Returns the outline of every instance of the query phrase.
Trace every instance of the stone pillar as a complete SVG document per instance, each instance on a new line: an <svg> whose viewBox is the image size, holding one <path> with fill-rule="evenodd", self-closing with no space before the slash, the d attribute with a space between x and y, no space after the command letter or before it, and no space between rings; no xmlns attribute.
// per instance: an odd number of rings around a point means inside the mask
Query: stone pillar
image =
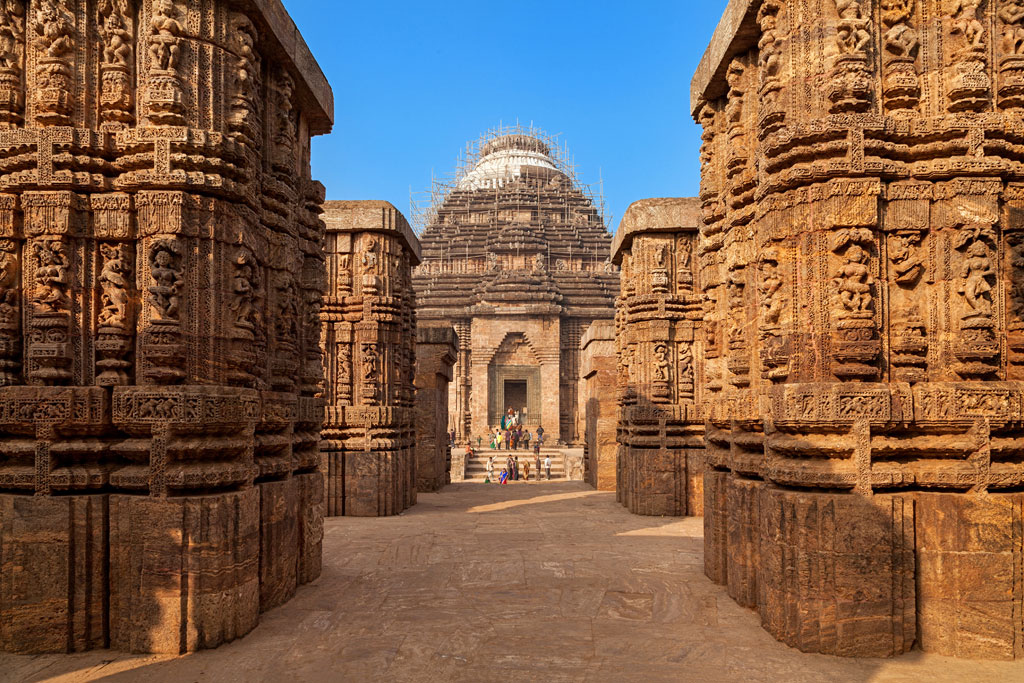
<svg viewBox="0 0 1024 683"><path fill-rule="evenodd" d="M450 481L451 448L449 442L450 423L448 409L449 385L452 379L452 369L458 355L458 340L453 327L436 322L431 324L420 324L417 329L415 378L416 472L416 488L418 492L433 492L439 490Z"/></svg>
<svg viewBox="0 0 1024 683"><path fill-rule="evenodd" d="M25 653L78 651L107 646L139 653L181 653L224 644L256 626L260 612L282 602L319 574L322 511L318 497L301 494L319 475L315 438L321 423L318 305L324 282L320 206L324 188L309 178L309 137L331 131L332 93L280 2L19 0L0 13L0 30L8 39L0 68L0 156L19 159L17 170L0 175L0 543L0 649Z"/></svg>
<svg viewBox="0 0 1024 683"><path fill-rule="evenodd" d="M701 515L703 510L703 420L700 407L703 348L707 342L698 333L703 312L694 277L698 217L695 199L650 199L634 203L627 210L613 244L613 262L621 267L621 295L617 301L616 326L619 448L617 486L620 501L633 513L651 515Z"/></svg>
<svg viewBox="0 0 1024 683"><path fill-rule="evenodd" d="M584 477L589 484L599 490L616 491L616 467L617 453L616 432L618 421L618 404L616 396L617 357L615 347L615 327L613 321L600 320L591 325L581 341L580 413L585 441L585 454Z"/></svg>
<svg viewBox="0 0 1024 683"><path fill-rule="evenodd" d="M924 651L963 657L1014 658L1024 656L1020 580L1012 577L1024 552L1020 532L1024 467L1019 457L1024 423L1024 174L1009 154L1024 107L1024 19L1005 2L962 2L870 3L865 0L732 0L692 83L692 114L703 126L699 279L706 316L705 386L708 454L705 572L739 602L759 609L766 630L804 651L856 656L893 656L919 645Z"/></svg>
<svg viewBox="0 0 1024 683"><path fill-rule="evenodd" d="M325 360L327 413L321 443L325 498L328 516L382 516L398 514L415 503L416 482L415 433L413 384L416 336L414 297L410 282L412 265L420 262L419 244L404 216L389 203L380 201L329 201L325 205L328 293L319 314L325 327L321 341Z"/></svg>
<svg viewBox="0 0 1024 683"><path fill-rule="evenodd" d="M470 419L471 427L469 436L472 441L478 436L485 436L493 433L495 425L489 424L489 397L490 385L487 360L484 350L479 348L474 348L472 354L473 360L469 366L471 388L470 393ZM483 336L474 332L473 337L474 343Z"/></svg>

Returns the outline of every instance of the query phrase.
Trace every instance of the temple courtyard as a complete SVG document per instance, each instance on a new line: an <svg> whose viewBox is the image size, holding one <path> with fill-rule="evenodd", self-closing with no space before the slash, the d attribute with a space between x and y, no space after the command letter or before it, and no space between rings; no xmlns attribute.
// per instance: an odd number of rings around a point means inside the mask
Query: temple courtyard
<svg viewBox="0 0 1024 683"><path fill-rule="evenodd" d="M1024 681L1024 663L959 660L914 651L895 660L851 659L801 653L776 641L760 627L758 613L739 606L703 574L702 518L653 518L632 515L615 501L614 493L597 492L582 482L556 482L507 485L455 484L436 494L420 494L418 504L399 516L382 518L339 517L325 520L323 574L287 603L265 614L251 635L219 648L179 657L130 655L101 650L76 655L26 656L0 654L0 681L320 681L324 680L455 681L520 680L549 681L633 680L638 681L721 680Z"/></svg>

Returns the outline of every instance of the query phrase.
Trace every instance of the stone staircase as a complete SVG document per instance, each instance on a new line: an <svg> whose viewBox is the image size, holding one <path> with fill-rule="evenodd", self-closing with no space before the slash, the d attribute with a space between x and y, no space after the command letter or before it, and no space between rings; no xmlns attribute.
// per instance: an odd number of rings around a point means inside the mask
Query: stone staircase
<svg viewBox="0 0 1024 683"><path fill-rule="evenodd" d="M533 451L520 450L516 451L502 450L492 450L486 447L477 451L476 455L466 459L464 482L484 483L486 476L486 465L489 457L494 456L494 481L498 480L502 468L507 458L510 454L514 457L518 455L520 462L520 467L528 458L530 465L530 481L538 481L534 465L535 463ZM551 460L551 480L566 479L566 471L565 456L560 450L548 448L541 448L540 455L542 467L545 457L550 456Z"/></svg>

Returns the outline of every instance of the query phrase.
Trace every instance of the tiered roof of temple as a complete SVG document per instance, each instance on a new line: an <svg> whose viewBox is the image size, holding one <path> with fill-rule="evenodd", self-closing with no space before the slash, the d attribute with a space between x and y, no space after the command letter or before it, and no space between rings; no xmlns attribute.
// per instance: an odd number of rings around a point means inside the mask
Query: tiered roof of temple
<svg viewBox="0 0 1024 683"><path fill-rule="evenodd" d="M608 261L611 237L591 194L576 182L571 168L541 135L501 131L484 140L463 172L438 195L438 202L429 210L421 236L424 260L414 277L421 317L448 317L469 313L523 313L523 306L576 316L605 316L613 306L618 284L617 274Z"/></svg>

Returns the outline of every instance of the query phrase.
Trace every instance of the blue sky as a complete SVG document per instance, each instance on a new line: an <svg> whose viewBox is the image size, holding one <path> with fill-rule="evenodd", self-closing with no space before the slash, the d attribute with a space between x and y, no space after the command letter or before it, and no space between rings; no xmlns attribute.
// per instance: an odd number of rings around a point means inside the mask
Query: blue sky
<svg viewBox="0 0 1024 683"><path fill-rule="evenodd" d="M596 186L600 175L613 231L629 203L646 197L695 195L698 189L700 131L689 116L689 82L726 3L685 0L502 2L444 0L434 3L393 0L378 2L283 0L335 90L335 126L332 135L315 139L313 150L313 176L326 184L329 199L385 199L408 215L409 192L429 189L432 170L440 176L450 171L466 142L502 122L536 125L567 143L583 182Z"/></svg>

